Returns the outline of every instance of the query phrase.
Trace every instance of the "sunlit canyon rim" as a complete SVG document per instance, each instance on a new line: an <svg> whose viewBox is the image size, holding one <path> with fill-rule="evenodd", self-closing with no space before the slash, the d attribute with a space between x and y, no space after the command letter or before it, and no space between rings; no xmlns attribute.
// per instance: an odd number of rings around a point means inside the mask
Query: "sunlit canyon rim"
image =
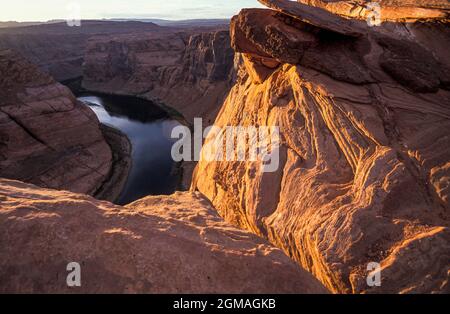
<svg viewBox="0 0 450 314"><path fill-rule="evenodd" d="M67 262L80 261L85 279L77 292L107 293L449 293L450 253L449 213L450 181L450 49L449 2L444 0L380 0L376 17L367 1L260 0L266 9L243 9L226 25L182 25L162 26L147 22L88 21L73 29L62 23L0 28L0 292L72 293L65 280ZM261 161L239 160L173 162L171 128L181 124L191 128L195 118L201 118L205 127L280 127L279 167L273 172L261 172ZM369 264L379 265L380 284L369 284Z"/></svg>

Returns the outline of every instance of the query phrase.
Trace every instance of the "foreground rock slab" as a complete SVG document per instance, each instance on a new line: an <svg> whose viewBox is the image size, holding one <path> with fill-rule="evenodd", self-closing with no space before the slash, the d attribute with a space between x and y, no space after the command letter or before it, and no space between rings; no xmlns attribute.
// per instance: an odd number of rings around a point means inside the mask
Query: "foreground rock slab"
<svg viewBox="0 0 450 314"><path fill-rule="evenodd" d="M0 292L6 293L322 293L328 292L319 282L276 248L251 233L233 227L220 218L207 200L198 193L177 193L171 196L148 197L122 208L87 196L52 190L43 189L16 181L0 179ZM81 267L81 287L69 288L66 283L68 272L66 268L69 262L78 262Z"/></svg>

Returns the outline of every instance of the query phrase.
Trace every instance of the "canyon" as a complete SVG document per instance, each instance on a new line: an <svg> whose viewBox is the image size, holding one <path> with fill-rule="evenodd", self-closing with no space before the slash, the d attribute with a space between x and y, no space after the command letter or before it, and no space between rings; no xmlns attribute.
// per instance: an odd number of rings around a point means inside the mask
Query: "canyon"
<svg viewBox="0 0 450 314"><path fill-rule="evenodd" d="M81 292L180 293L449 293L450 257L449 206L450 189L450 37L448 0L381 0L381 25L371 27L367 20L371 13L365 0L297 0L259 0L267 9L244 9L231 20L228 31L221 27L173 28L137 22L97 28L88 23L86 29L73 31L78 53L58 59L38 49L27 51L20 40L0 29L0 48L16 48L37 67L9 49L0 51L0 248L0 292L73 292L65 284L65 265L72 261L83 261L87 280ZM263 172L261 161L209 161L185 164L184 186L190 190L167 196L149 196L122 207L99 199L112 200L122 187L130 165L130 146L124 135L101 124L90 109L80 104L70 90L42 70L62 81L81 78L81 89L109 94L132 96L149 100L191 125L195 116L224 130L226 126L280 127L280 166L276 172ZM368 265L375 262L381 264L381 286L367 285ZM21 27L24 38L32 35L36 26ZM52 23L47 33L62 36Z"/></svg>
<svg viewBox="0 0 450 314"><path fill-rule="evenodd" d="M214 30L207 32L203 28L201 33L193 34L190 30L186 32L171 32L167 33L155 32L143 34L113 35L92 38L87 45L84 59L81 89L108 94L133 96L148 100L160 106L176 116L181 117L185 124L192 126L195 117L201 117L206 124L212 125L223 102L235 79L234 52L231 46L229 32L222 30ZM184 161L180 166L181 180L180 186L184 189L189 189L195 162Z"/></svg>
<svg viewBox="0 0 450 314"><path fill-rule="evenodd" d="M234 52L230 45L230 38L227 25L221 20L208 23L202 22L169 23L170 27L157 25L150 22L128 21L89 21L83 21L81 27L69 27L64 22L8 28L0 28L0 49L12 49L60 82L69 83L75 81L77 85L82 85L82 90L112 94L134 96L144 98L181 113L188 123L192 123L193 117L200 115L212 124L233 81Z"/></svg>
<svg viewBox="0 0 450 314"><path fill-rule="evenodd" d="M225 97L231 86L233 78L234 52L230 45L229 31L214 31L197 34L175 33L168 34L152 33L144 35L104 36L100 39L94 38L87 45L83 70L83 76L82 87L87 90L113 94L131 95L147 99L171 108L179 112L188 123L192 124L194 117L201 117L212 125Z"/></svg>
<svg viewBox="0 0 450 314"><path fill-rule="evenodd" d="M202 117L207 124L212 125L223 102L235 79L234 62L234 52L231 47L228 27L222 20L202 21L184 21L161 24L171 26L160 26L150 22L128 21L89 21L83 21L81 27L68 27L65 22L0 29L0 49L13 49L38 66L40 70L51 75L56 80L68 86L75 92L90 92L138 97L153 102L188 125L192 125L194 117ZM178 166L181 178L180 187L184 190L188 190L196 162L183 162Z"/></svg>
<svg viewBox="0 0 450 314"><path fill-rule="evenodd" d="M144 33L147 31L153 31L164 32L165 29L153 23L144 23L131 21L127 22L120 22L87 20L89 21L83 21L83 27L70 27L64 22L34 25L29 26L0 28L0 49L13 49L34 64L38 65L42 71L49 74L58 81L72 80L82 76L82 65L84 61L84 51L90 37L101 36L112 34Z"/></svg>

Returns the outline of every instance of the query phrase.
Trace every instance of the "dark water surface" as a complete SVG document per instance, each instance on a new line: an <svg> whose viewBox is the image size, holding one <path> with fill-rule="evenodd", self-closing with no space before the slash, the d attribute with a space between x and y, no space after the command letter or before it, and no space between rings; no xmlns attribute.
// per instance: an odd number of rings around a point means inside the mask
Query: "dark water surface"
<svg viewBox="0 0 450 314"><path fill-rule="evenodd" d="M175 169L176 164L171 157L172 144L177 140L170 138L172 128L181 124L172 118L164 111L150 102L131 97L95 95L90 94L81 96L77 98L86 104L95 112L101 123L115 128L126 134L132 145L132 167L125 187L116 203L121 205L126 204L149 195L155 195L172 194L176 189L179 179Z"/></svg>

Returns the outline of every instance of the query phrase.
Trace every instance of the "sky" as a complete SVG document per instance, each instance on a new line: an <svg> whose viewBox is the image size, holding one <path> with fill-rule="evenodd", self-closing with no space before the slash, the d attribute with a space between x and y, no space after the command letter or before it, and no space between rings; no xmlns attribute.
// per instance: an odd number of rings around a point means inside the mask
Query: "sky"
<svg viewBox="0 0 450 314"><path fill-rule="evenodd" d="M0 21L46 21L54 19L65 19L80 15L82 19L125 18L157 18L175 20L184 19L225 18L229 18L238 12L241 8L262 7L256 0L167 0L163 1L159 0L0 0Z"/></svg>

